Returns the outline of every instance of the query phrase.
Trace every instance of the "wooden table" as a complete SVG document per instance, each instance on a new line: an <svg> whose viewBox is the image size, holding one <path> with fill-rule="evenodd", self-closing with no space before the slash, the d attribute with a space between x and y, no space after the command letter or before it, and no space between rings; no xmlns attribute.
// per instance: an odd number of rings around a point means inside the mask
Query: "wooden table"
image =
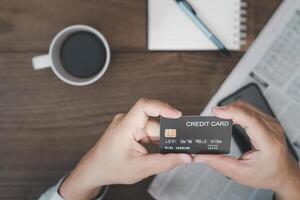
<svg viewBox="0 0 300 200"><path fill-rule="evenodd" d="M114 115L119 112L126 112L139 97L144 97L164 100L182 110L184 114L199 114L209 100L245 52L234 52L231 57L224 56L217 52L148 52L146 44L146 18L147 0L141 0L38 0L0 0L0 155L0 199L6 200L27 199L35 199L50 186L54 184L68 171L72 169L84 154L99 138ZM56 32L71 24L88 24L98 29L107 37L112 49L112 61L108 71L102 79L91 86L83 87L73 87L65 84L56 77L51 70L33 71L31 61L32 56L46 53L50 42ZM250 45L258 33L279 4L280 0L257 1L248 1L248 45ZM131 186L115 186L111 187L105 199L152 199L146 190L152 178Z"/></svg>

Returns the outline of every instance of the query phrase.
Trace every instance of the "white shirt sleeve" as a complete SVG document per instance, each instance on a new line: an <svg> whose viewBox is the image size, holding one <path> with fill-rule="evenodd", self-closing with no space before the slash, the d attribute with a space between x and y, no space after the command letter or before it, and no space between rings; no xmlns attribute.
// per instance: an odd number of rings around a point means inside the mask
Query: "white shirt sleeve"
<svg viewBox="0 0 300 200"><path fill-rule="evenodd" d="M61 185L65 177L63 177L56 185L50 188L44 193L40 196L39 200L64 200L64 198L58 192ZM94 199L92 200L102 200L104 197L108 189L108 186L103 186L98 196Z"/></svg>

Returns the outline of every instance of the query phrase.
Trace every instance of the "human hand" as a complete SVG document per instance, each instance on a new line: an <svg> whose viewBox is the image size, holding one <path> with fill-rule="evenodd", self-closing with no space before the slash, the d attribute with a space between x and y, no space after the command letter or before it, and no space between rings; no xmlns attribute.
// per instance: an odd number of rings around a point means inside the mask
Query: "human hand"
<svg viewBox="0 0 300 200"><path fill-rule="evenodd" d="M143 142L159 141L159 123L148 118L162 116L168 118L178 118L182 116L181 112L162 102L154 100L140 99L127 114L117 114L101 138L91 150L84 156L71 174L65 180L60 189L60 193L66 200L70 199L74 200L79 199L90 199L95 197L101 186L115 184L132 184L152 175L167 171L180 165L192 162L191 156L186 154L149 154L142 144Z"/></svg>
<svg viewBox="0 0 300 200"><path fill-rule="evenodd" d="M284 130L277 120L263 113L253 106L239 101L235 103L221 107L217 107L213 109L213 112L217 117L225 119L232 119L235 124L238 124L244 128L251 141L254 149L244 154L238 159L229 156L221 155L197 155L194 159L195 162L202 162L216 170L240 183L256 188L269 189L275 191L279 198L292 200L300 197L299 188L300 190L300 176L299 167L295 160L291 156L288 151L284 135Z"/></svg>

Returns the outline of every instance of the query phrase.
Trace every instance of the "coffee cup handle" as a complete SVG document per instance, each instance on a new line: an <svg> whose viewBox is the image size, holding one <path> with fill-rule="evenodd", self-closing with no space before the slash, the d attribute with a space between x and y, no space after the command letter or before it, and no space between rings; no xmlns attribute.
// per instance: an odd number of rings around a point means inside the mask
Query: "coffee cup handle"
<svg viewBox="0 0 300 200"><path fill-rule="evenodd" d="M33 68L36 70L44 69L47 68L51 67L52 63L49 55L47 53L46 55L42 55L34 57L32 59Z"/></svg>

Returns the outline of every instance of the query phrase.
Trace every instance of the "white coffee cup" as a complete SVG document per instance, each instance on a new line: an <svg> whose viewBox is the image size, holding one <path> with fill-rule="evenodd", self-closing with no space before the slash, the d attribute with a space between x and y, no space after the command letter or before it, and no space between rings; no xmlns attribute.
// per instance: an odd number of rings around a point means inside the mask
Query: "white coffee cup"
<svg viewBox="0 0 300 200"><path fill-rule="evenodd" d="M85 25L74 25L68 27L57 33L51 43L48 54L35 57L34 56L32 60L33 68L37 70L48 68L52 68L55 74L64 82L71 85L78 86L83 86L91 84L98 80L103 76L107 69L110 62L110 49L107 41L103 35L100 32L93 28ZM106 51L106 60L104 65L102 69L99 73L92 77L86 78L81 78L75 77L69 74L64 68L61 63L60 54L61 48L65 40L71 35L75 33L82 31L86 31L92 33L100 39L103 43L105 47Z"/></svg>

